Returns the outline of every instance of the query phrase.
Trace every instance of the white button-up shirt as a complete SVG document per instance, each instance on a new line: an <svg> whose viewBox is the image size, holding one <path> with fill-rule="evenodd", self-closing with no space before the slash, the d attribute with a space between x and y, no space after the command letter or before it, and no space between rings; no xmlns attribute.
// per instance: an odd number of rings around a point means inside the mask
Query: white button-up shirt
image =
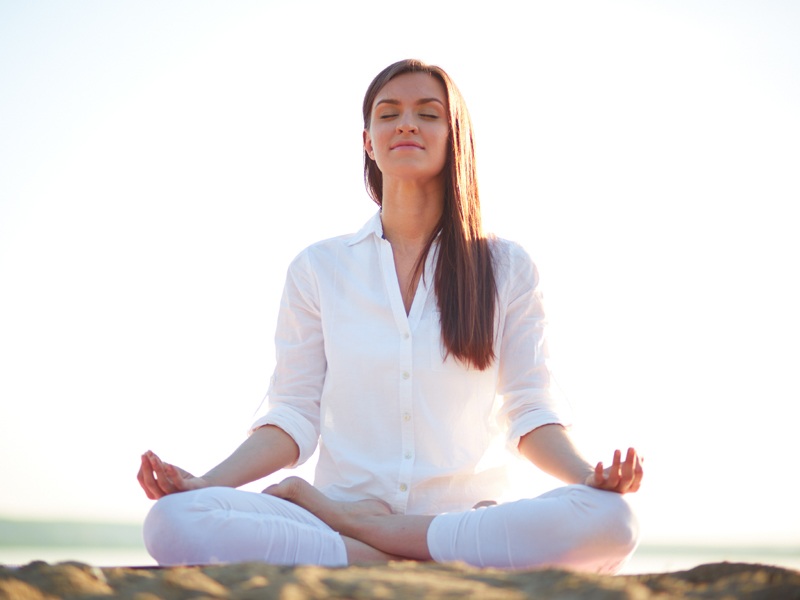
<svg viewBox="0 0 800 600"><path fill-rule="evenodd" d="M514 449L522 435L544 424L565 423L550 392L544 340L544 315L536 268L521 246L498 238L491 241L498 295L495 322L497 360L482 372L445 356L433 284L436 245L430 252L409 313L405 312L390 243L383 238L379 212L357 233L320 242L304 250L289 267L276 333L276 367L268 393L268 413L254 424L252 430L271 423L287 432L299 446L299 464L309 459L319 443L320 452L314 484L327 495L340 501L376 497L388 502L396 513L433 514L470 508L478 501L502 497L507 482L503 457L509 454L495 451L506 442Z"/></svg>

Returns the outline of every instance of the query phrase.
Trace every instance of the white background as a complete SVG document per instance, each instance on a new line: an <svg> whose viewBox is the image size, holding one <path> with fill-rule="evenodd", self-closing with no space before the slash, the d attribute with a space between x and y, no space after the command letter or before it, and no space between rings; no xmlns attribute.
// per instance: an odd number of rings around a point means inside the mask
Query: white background
<svg viewBox="0 0 800 600"><path fill-rule="evenodd" d="M360 104L368 83L385 65L410 55L441 65L454 77L470 105L476 134L486 228L525 244L541 269L552 325L551 342L557 378L577 417L575 432L591 460L607 460L614 448L635 445L646 457L646 483L637 498L648 540L796 542L800 535L796 506L800 385L797 380L800 295L796 206L800 198L800 5L791 1L543 2L193 2L1 2L0 7L0 517L141 520L150 505L134 479L144 449L201 474L238 445L258 409L272 370L274 321L286 267L296 252L317 239L356 230L375 210L362 185ZM535 491L542 483L523 471L520 488Z"/></svg>

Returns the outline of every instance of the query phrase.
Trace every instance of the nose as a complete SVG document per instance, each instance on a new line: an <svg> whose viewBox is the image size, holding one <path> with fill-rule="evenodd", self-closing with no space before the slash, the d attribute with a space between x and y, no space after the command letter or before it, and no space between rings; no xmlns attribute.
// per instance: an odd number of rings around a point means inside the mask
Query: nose
<svg viewBox="0 0 800 600"><path fill-rule="evenodd" d="M418 131L418 128L412 114L406 112L402 114L402 118L398 120L397 128L399 133L405 133L407 132L414 133Z"/></svg>

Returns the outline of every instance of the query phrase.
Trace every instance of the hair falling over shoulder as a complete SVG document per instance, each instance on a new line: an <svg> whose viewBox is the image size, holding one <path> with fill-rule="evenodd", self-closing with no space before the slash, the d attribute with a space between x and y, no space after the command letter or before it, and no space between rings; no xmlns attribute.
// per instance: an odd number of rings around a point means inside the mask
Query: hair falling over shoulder
<svg viewBox="0 0 800 600"><path fill-rule="evenodd" d="M439 241L436 259L434 287L441 316L441 332L447 354L480 370L488 368L495 358L494 345L494 321L496 306L496 286L491 249L483 231L475 161L475 149L471 120L463 97L449 75L441 68L411 58L390 65L378 74L367 89L363 104L364 128L369 129L374 100L382 88L393 78L405 73L426 73L442 82L447 94L450 141L444 170L445 193L443 214L416 265L416 270L421 271L428 253L437 237ZM376 163L364 152L365 185L370 196L380 206L382 202L382 175Z"/></svg>

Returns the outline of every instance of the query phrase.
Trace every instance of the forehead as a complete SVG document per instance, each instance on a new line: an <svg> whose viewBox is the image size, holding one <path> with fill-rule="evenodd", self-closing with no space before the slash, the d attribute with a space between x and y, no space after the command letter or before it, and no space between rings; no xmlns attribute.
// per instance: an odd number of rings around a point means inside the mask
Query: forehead
<svg viewBox="0 0 800 600"><path fill-rule="evenodd" d="M447 95L443 83L436 77L427 73L415 72L398 75L385 84L379 91L373 103L373 107L382 100L394 100L413 103L420 99L436 98L447 107Z"/></svg>

